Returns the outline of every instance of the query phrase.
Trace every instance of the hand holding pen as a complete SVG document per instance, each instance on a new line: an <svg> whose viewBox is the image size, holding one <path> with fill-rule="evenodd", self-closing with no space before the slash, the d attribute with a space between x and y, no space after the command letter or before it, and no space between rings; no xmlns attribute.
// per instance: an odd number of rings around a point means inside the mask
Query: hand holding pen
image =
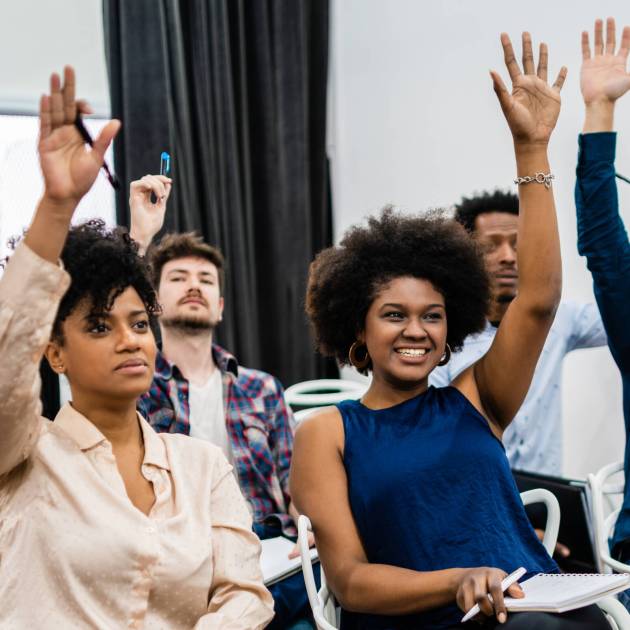
<svg viewBox="0 0 630 630"><path fill-rule="evenodd" d="M120 128L120 122L116 120L109 121L88 149L84 138L78 130L76 122L81 113L89 113L89 107L84 101L75 101L75 74L72 67L65 66L63 85L58 74L52 74L50 81L50 94L42 96L40 104L40 132L38 146L41 167L45 185L45 194L52 201L65 201L72 200L77 203L90 189L104 163L105 152Z"/></svg>
<svg viewBox="0 0 630 630"><path fill-rule="evenodd" d="M167 203L172 187L172 180L164 175L145 175L141 179L131 182L129 202L131 223L130 232L131 238L138 243L141 255L145 252L153 239L163 226ZM153 194L155 198L155 203L151 199Z"/></svg>

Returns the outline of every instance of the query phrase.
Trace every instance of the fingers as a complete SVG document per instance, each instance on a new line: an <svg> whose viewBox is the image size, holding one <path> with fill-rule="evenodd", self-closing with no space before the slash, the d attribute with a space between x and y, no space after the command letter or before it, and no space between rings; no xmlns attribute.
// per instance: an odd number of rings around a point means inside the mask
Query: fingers
<svg viewBox="0 0 630 630"><path fill-rule="evenodd" d="M555 82L554 82L553 86L559 93L563 86L568 72L567 68L564 65L560 70L557 77Z"/></svg>
<svg viewBox="0 0 630 630"><path fill-rule="evenodd" d="M478 604L480 609L481 613L489 617L494 615L493 603L488 599L488 589L489 585L485 574L484 574L474 578L473 593L473 597L474 603Z"/></svg>
<svg viewBox="0 0 630 630"><path fill-rule="evenodd" d="M50 97L47 95L42 95L40 101L40 141L49 136L52 130L51 117L51 110Z"/></svg>
<svg viewBox="0 0 630 630"><path fill-rule="evenodd" d="M539 60L537 72L537 76L546 82L547 82L548 66L548 48L545 43L541 43L539 50Z"/></svg>
<svg viewBox="0 0 630 630"><path fill-rule="evenodd" d="M514 583L506 590L506 594L510 597L517 598L521 598L526 597L523 590L519 583Z"/></svg>
<svg viewBox="0 0 630 630"><path fill-rule="evenodd" d="M79 113L87 115L89 115L93 113L93 109L91 107L87 102L87 101L81 99L76 101L76 107Z"/></svg>
<svg viewBox="0 0 630 630"><path fill-rule="evenodd" d="M500 623L505 623L507 616L507 611L505 606L503 592L501 588L501 579L495 571L488 579L488 590L492 598L492 603L494 608L494 612L497 618Z"/></svg>
<svg viewBox="0 0 630 630"><path fill-rule="evenodd" d="M522 54L523 70L525 74L534 74L534 60L532 48L532 44L531 35L527 32L523 32L522 37Z"/></svg>
<svg viewBox="0 0 630 630"><path fill-rule="evenodd" d="M582 57L583 61L589 60L591 57L591 52L590 47L589 36L587 31L583 31L582 34L581 39Z"/></svg>
<svg viewBox="0 0 630 630"><path fill-rule="evenodd" d="M121 125L119 120L114 119L107 123L93 143L92 150L97 156L101 163L104 161L105 154L110 144L120 129Z"/></svg>
<svg viewBox="0 0 630 630"><path fill-rule="evenodd" d="M297 542L291 551L288 555L288 558L291 559L299 557L300 555L299 544L298 546Z"/></svg>
<svg viewBox="0 0 630 630"><path fill-rule="evenodd" d="M614 18L608 17L606 23L606 43L605 50L606 54L614 54L616 46L615 23Z"/></svg>
<svg viewBox="0 0 630 630"><path fill-rule="evenodd" d="M555 548L555 553L561 556L562 557L566 558L570 556L570 549L565 545L563 543L557 542Z"/></svg>
<svg viewBox="0 0 630 630"><path fill-rule="evenodd" d="M138 180L131 183L131 191L137 190L143 193L148 193L152 192L159 200L167 199L170 194L172 180L166 176L160 175L146 175L139 180Z"/></svg>
<svg viewBox="0 0 630 630"><path fill-rule="evenodd" d="M501 33L501 41L504 52L504 58L507 69L511 79L513 81L522 74L515 57L513 47L510 38L506 33Z"/></svg>
<svg viewBox="0 0 630 630"><path fill-rule="evenodd" d="M64 81L62 93L65 121L67 123L72 123L75 121L77 113L77 109L75 101L75 76L74 69L70 66L65 66L64 71Z"/></svg>
<svg viewBox="0 0 630 630"><path fill-rule="evenodd" d="M63 97L61 91L61 84L59 75L57 73L53 73L50 78L50 104L51 124L53 129L64 124L65 118L63 107Z"/></svg>
<svg viewBox="0 0 630 630"><path fill-rule="evenodd" d="M628 56L630 49L630 27L626 26L623 30L622 35L621 45L619 50L617 54L625 60Z"/></svg>
<svg viewBox="0 0 630 630"><path fill-rule="evenodd" d="M594 33L594 52L595 56L602 55L603 53L603 23L601 19L597 19L595 22Z"/></svg>

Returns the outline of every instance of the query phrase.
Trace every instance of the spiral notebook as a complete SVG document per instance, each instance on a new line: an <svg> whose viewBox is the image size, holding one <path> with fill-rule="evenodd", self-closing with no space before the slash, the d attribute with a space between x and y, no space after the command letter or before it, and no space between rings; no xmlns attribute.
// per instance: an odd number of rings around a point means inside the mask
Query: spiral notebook
<svg viewBox="0 0 630 630"><path fill-rule="evenodd" d="M506 597L504 601L508 611L539 611L561 613L593 604L605 597L616 594L630 587L630 574L538 574L520 584L525 594L524 598L519 599Z"/></svg>

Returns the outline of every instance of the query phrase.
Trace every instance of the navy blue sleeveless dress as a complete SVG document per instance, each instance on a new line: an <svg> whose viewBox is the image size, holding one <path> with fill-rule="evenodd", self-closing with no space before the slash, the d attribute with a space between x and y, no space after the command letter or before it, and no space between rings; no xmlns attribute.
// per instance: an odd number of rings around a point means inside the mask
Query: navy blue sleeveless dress
<svg viewBox="0 0 630 630"><path fill-rule="evenodd" d="M496 566L509 573L523 565L529 574L559 572L558 568L539 541L527 518L501 442L494 436L487 422L456 388L429 388L420 395L387 409L371 410L358 401L350 400L339 403L345 434L344 461L347 474L350 505L368 560L419 571L432 571L457 567ZM410 616L380 616L342 611L342 630L409 630L447 628L458 623L464 614L453 604Z"/></svg>

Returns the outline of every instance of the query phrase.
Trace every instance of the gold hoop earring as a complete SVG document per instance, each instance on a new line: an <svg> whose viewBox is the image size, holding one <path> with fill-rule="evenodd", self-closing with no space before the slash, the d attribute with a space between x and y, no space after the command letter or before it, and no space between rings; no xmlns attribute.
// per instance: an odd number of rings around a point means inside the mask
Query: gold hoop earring
<svg viewBox="0 0 630 630"><path fill-rule="evenodd" d="M360 341L355 341L351 346L348 353L348 358L350 362L357 370L361 371L366 369L370 363L371 358L370 357L366 345L359 342ZM365 354L363 358L357 358L357 352L360 348L364 348Z"/></svg>
<svg viewBox="0 0 630 630"><path fill-rule="evenodd" d="M445 350L439 363L438 362L438 366L442 366L446 365L449 361L451 357L451 349L448 343L447 343L445 347Z"/></svg>

